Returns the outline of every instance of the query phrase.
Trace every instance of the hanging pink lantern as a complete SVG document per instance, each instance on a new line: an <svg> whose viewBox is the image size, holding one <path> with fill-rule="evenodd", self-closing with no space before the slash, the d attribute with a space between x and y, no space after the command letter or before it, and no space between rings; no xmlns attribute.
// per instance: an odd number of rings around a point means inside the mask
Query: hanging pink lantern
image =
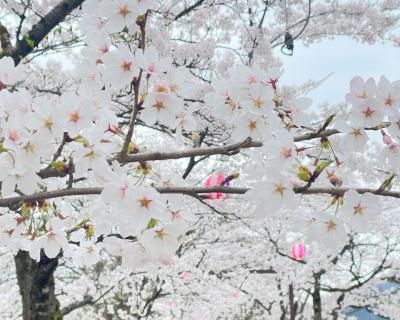
<svg viewBox="0 0 400 320"><path fill-rule="evenodd" d="M291 249L291 256L296 260L303 260L305 257L305 245L300 242L292 244Z"/></svg>
<svg viewBox="0 0 400 320"><path fill-rule="evenodd" d="M213 187L224 186L225 184L225 178L223 175L219 174L220 175L211 175L206 179L205 184L204 182L205 187ZM217 193L208 193L207 196L211 199L223 199L227 196L226 195L220 192L215 192Z"/></svg>

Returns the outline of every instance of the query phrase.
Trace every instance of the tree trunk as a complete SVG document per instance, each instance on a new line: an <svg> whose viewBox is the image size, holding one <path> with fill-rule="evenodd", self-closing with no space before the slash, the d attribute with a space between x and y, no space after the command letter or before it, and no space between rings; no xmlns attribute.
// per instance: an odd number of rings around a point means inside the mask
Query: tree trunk
<svg viewBox="0 0 400 320"><path fill-rule="evenodd" d="M55 290L54 273L58 265L58 257L51 259L47 258L43 252L41 252L41 260L38 262L30 258L29 253L25 251L19 251L15 258L14 257L16 267L17 277L19 287L22 298L23 314L23 320L62 320L62 317L60 313L60 305L55 295Z"/></svg>
<svg viewBox="0 0 400 320"><path fill-rule="evenodd" d="M313 301L314 320L322 320L322 310L321 301L320 288L319 277L314 276L315 280L314 286L314 290L312 295Z"/></svg>

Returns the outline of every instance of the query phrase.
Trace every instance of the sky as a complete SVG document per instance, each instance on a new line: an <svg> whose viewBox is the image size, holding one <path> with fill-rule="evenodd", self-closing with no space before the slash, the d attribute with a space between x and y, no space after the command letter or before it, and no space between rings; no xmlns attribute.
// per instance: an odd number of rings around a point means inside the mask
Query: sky
<svg viewBox="0 0 400 320"><path fill-rule="evenodd" d="M349 89L349 83L352 78L357 75L367 78L373 76L377 81L381 75L385 76L391 81L400 80L400 48L396 48L391 44L377 44L371 45L359 43L356 41L346 37L339 37L334 40L324 40L318 43L305 47L299 43L295 43L294 53L293 56L286 56L277 51L276 54L280 56L283 61L284 74L281 78L281 83L285 85L301 84L310 79L315 80L320 80L326 77L328 74L333 73L323 84L308 95L317 104L324 102L335 103L343 102L345 96Z"/></svg>

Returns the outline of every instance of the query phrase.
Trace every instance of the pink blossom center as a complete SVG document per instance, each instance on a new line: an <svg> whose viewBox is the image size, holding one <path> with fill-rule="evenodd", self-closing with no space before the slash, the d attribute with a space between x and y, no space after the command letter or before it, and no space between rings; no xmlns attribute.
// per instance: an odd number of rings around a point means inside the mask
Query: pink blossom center
<svg viewBox="0 0 400 320"><path fill-rule="evenodd" d="M290 158L292 155L292 150L287 148L283 148L281 152L281 155L286 159Z"/></svg>
<svg viewBox="0 0 400 320"><path fill-rule="evenodd" d="M121 69L122 67L123 71L127 72L131 71L131 67L132 63L130 62L125 61L121 64Z"/></svg>
<svg viewBox="0 0 400 320"><path fill-rule="evenodd" d="M19 135L17 131L13 130L11 130L10 129L9 134L8 136L10 140L15 142L16 141L19 139Z"/></svg>
<svg viewBox="0 0 400 320"><path fill-rule="evenodd" d="M148 71L149 73L153 73L155 70L155 64L154 63L150 63L148 66Z"/></svg>
<svg viewBox="0 0 400 320"><path fill-rule="evenodd" d="M80 118L80 116L79 112L73 112L71 113L70 114L69 121L74 122L72 123L77 123Z"/></svg>

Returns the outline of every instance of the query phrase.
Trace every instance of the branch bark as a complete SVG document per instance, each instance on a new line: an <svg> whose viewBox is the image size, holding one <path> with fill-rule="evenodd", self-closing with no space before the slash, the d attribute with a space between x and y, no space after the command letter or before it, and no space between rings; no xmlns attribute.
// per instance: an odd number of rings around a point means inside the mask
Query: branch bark
<svg viewBox="0 0 400 320"><path fill-rule="evenodd" d="M64 316L70 313L75 310L80 308L86 305L93 304L94 302L93 296L87 295L85 296L84 296L83 300L74 302L67 306L61 309L60 313L63 317Z"/></svg>
<svg viewBox="0 0 400 320"><path fill-rule="evenodd" d="M31 195L25 195L0 199L0 207L13 207L22 202L32 202L64 197L87 195L98 195L103 191L103 187L93 187L91 188L70 188L57 190L53 191L36 193ZM177 194L192 195L190 196L201 194L214 193L218 192L228 194L244 194L250 190L249 188L231 187L210 187L212 188L204 187L154 187L161 194ZM298 188L293 188L294 192L297 193L306 195L315 194L328 194L334 196L342 196L347 191L352 188L342 188L338 189L332 188L311 188L304 191L298 191ZM361 194L369 192L376 195L389 197L400 198L400 191L380 191L375 189L359 188L354 190Z"/></svg>
<svg viewBox="0 0 400 320"><path fill-rule="evenodd" d="M70 13L81 5L86 0L63 0L51 10L36 24L32 28L28 33L24 35L22 39L17 41L16 46L3 50L0 54L0 58L7 56L12 57L16 65L20 63L22 59L29 55L50 32L55 27L67 17Z"/></svg>
<svg viewBox="0 0 400 320"><path fill-rule="evenodd" d="M228 156L236 154L242 149L257 147L261 147L263 145L262 142L257 141L253 141L249 138L242 142L236 143L231 144L218 147L196 148L188 150L172 152L158 152L128 155L124 163L136 162L153 161L166 160L187 158L199 156L222 155L228 155Z"/></svg>

